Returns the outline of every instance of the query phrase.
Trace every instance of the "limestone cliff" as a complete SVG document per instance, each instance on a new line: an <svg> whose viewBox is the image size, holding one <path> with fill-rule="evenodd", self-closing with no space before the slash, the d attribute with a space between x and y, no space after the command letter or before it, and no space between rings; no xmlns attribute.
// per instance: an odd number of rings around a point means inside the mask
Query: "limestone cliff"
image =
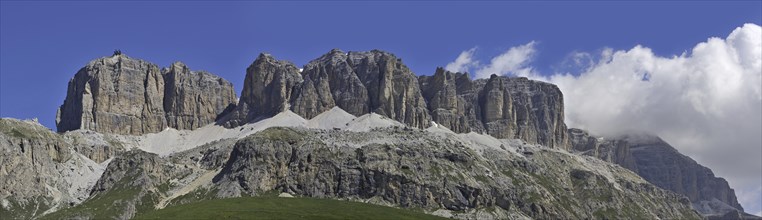
<svg viewBox="0 0 762 220"><path fill-rule="evenodd" d="M430 120L425 101L422 96L415 75L404 65L400 59L389 53L377 50L366 52L352 52L348 53L335 49L306 65L303 73L305 81L297 88L298 92L293 99L292 110L306 118L311 118L325 111L337 106L356 116L373 112L386 116L414 127L425 128L429 125Z"/></svg>
<svg viewBox="0 0 762 220"><path fill-rule="evenodd" d="M287 61L277 60L271 55L262 53L257 58L247 69L244 85L239 104L228 117L224 119L224 124L228 127L236 127L256 120L270 117L285 110L289 109L289 101L291 97L294 86L302 82L302 78L299 74L299 69L293 64Z"/></svg>
<svg viewBox="0 0 762 220"><path fill-rule="evenodd" d="M566 149L568 142L563 110L563 96L560 90L554 85L525 78L512 78L493 75L488 79L469 80L467 73L453 73L439 67L433 76L419 76L419 82L434 122L443 125L456 132L467 132L472 131L486 133L498 138L516 138L554 148Z"/></svg>
<svg viewBox="0 0 762 220"><path fill-rule="evenodd" d="M76 73L69 83L66 98L58 111L56 125L59 132L83 129L107 133L139 135L158 132L168 127L183 129L194 129L214 121L217 116L230 105L236 103L235 93L230 82L208 73L190 71L184 64L176 63L162 72L157 65L121 54L92 61Z"/></svg>

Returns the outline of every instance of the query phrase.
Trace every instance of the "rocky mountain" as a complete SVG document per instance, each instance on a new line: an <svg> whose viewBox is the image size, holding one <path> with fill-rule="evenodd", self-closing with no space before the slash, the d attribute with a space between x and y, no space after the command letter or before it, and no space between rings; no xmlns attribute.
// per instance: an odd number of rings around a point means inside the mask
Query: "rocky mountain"
<svg viewBox="0 0 762 220"><path fill-rule="evenodd" d="M289 108L292 93L295 86L302 82L302 78L297 67L289 61L280 61L268 54L263 53L247 68L244 86L239 104L228 117L225 122L228 127L235 127L264 118L268 118Z"/></svg>
<svg viewBox="0 0 762 220"><path fill-rule="evenodd" d="M301 72L295 65L287 61L279 61L267 54L261 54L247 70L244 88L241 98L241 104L225 124L229 126L236 126L262 118L270 117L286 109L309 119L334 107L339 107L351 114L358 116L372 112L389 117L415 127L424 128L428 127L430 120L425 101L421 95L415 75L395 56L386 52L375 50L367 52L352 52L346 53L336 49L308 63Z"/></svg>
<svg viewBox="0 0 762 220"><path fill-rule="evenodd" d="M109 159L99 163L77 152L89 153L94 159L103 156L109 158L113 156L100 150L101 155L88 148L92 145L102 149L109 144L102 140L90 139L88 144L83 144L74 140L73 136L64 136L51 131L35 121L24 121L2 118L0 122L0 206L0 218L5 219L28 219L46 214L61 208L80 203L88 198L91 186L100 178ZM118 146L112 146L113 152L119 151Z"/></svg>
<svg viewBox="0 0 762 220"><path fill-rule="evenodd" d="M434 127L424 130L402 127L380 127L364 132L339 129L312 129L304 127L279 127L288 120L281 118L269 128L245 137L223 139L164 156L143 151L141 146L132 146L116 136L116 141L131 150L119 152L107 162L98 179L88 183L87 200L72 202L55 202L56 195L66 198L70 192L64 191L59 194L38 190L32 194L53 202L16 202L11 195L1 199L11 201L3 210L3 214L12 213L16 216L36 216L45 219L102 219L107 218L128 219L155 209L203 200L244 196L263 196L271 192L286 193L299 197L331 198L415 209L432 214L463 219L548 218L661 218L700 219L686 198L656 187L623 168L590 157L576 155L513 139L499 139L475 133L456 134L444 128ZM62 135L46 131L51 138L66 143L68 133ZM60 164L54 154L44 154L39 157ZM17 151L18 143L4 144L6 148ZM21 129L25 125L17 123L11 129ZM77 152L71 151L73 157L83 157ZM52 186L62 185L54 182L46 182ZM43 174L55 180L54 174ZM25 176L44 176L39 173ZM17 183L12 191L21 188Z"/></svg>
<svg viewBox="0 0 762 220"><path fill-rule="evenodd" d="M351 114L358 116L372 112L386 116L414 127L425 128L433 121L460 133L477 132L486 133L499 138L516 138L557 148L565 148L568 144L563 112L563 99L560 90L554 85L526 79L495 76L489 79L471 80L463 73L452 73L439 68L434 75L417 77L395 56L386 52L375 50L367 52L345 52L335 49L306 64L301 72L293 63L274 59L271 55L261 54L248 69L240 104L225 123L229 128L272 116L285 109L289 109L305 118L309 119L334 107L339 107Z"/></svg>
<svg viewBox="0 0 762 220"><path fill-rule="evenodd" d="M722 215L735 209L743 213L743 208L738 202L734 191L725 179L716 177L710 169L699 164L691 158L680 153L670 145L658 137L650 135L627 135L616 138L605 138L592 136L584 130L572 128L569 132L573 150L581 152L585 155L594 156L606 161L614 163L633 171L655 185L660 187L686 196L692 201L695 208L703 214L708 215Z"/></svg>
<svg viewBox="0 0 762 220"><path fill-rule="evenodd" d="M167 68L160 70L157 65L120 54L109 57L104 57L90 62L84 67L70 80L66 97L57 114L56 125L59 132L83 129L107 133L136 135L159 132L168 127L183 129L194 129L213 122L224 110L236 104L236 96L231 83L210 73L190 71L188 67L178 62Z"/></svg>
<svg viewBox="0 0 762 220"><path fill-rule="evenodd" d="M689 201L666 191L659 190L636 176L619 168L559 151L554 151L516 141L500 141L485 135L457 135L448 131L420 131L395 128L374 130L369 132L321 131L284 128L273 128L237 141L219 175L215 177L216 186L207 190L219 197L236 197L246 195L255 195L274 190L301 196L328 198L341 198L427 210L445 216L506 219L504 218L618 218L629 216L676 218L696 218L695 214L684 207ZM478 139L495 141L491 144L468 142ZM562 161L564 167L553 164ZM616 176L606 176L611 173L621 173ZM530 157L525 151L535 152Z"/></svg>
<svg viewBox="0 0 762 220"><path fill-rule="evenodd" d="M493 75L488 79L471 80L467 73L453 73L438 67L433 76L419 76L419 81L433 121L447 127L456 132L475 132L486 133L498 138L515 138L555 148L566 148L568 142L563 110L563 97L561 91L554 85L525 78L512 78Z"/></svg>
<svg viewBox="0 0 762 220"><path fill-rule="evenodd" d="M155 64L118 54L92 61L71 79L67 96L57 115L57 134L32 121L0 119L0 216L15 219L131 219L157 209L205 200L234 197L280 195L337 199L411 209L439 216L468 219L701 219L697 210L712 217L747 216L742 212L707 212L727 208L740 211L734 192L705 168L682 155L657 138L600 139L577 129L566 130L563 112L563 97L556 85L520 78L493 76L488 79L470 79L467 73L451 73L440 68L431 76L416 76L396 56L384 51L352 52L333 50L300 68L263 52L247 69L239 103L230 83L207 72L193 71L180 62L160 70Z"/></svg>

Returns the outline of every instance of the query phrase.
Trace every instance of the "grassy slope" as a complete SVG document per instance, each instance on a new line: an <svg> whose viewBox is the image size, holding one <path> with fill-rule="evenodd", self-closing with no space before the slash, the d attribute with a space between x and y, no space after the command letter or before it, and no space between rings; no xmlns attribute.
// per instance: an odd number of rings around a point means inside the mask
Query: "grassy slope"
<svg viewBox="0 0 762 220"><path fill-rule="evenodd" d="M401 219L444 219L444 218L408 210L356 202L352 202L326 199L304 198L251 197L210 200L194 203L170 207L161 210L157 210L137 216L136 219Z"/></svg>

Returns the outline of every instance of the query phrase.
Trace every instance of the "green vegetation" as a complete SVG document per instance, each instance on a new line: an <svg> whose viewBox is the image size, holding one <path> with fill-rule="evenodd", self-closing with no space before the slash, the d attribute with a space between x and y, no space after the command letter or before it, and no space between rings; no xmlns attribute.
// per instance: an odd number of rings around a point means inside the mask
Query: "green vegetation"
<svg viewBox="0 0 762 220"><path fill-rule="evenodd" d="M196 202L215 199L215 195L218 191L215 189L200 188L195 190L194 190L184 195L178 197L174 199L169 202L168 206L173 206L179 204L183 204Z"/></svg>
<svg viewBox="0 0 762 220"><path fill-rule="evenodd" d="M477 181L483 183L487 183L491 182L491 180L488 176L480 175L476 175L474 176Z"/></svg>
<svg viewBox="0 0 762 220"><path fill-rule="evenodd" d="M188 204L175 206L153 211L135 217L135 219L445 219L439 217L409 210L362 203L327 199L305 198L250 197L210 200Z"/></svg>
<svg viewBox="0 0 762 220"><path fill-rule="evenodd" d="M134 204L135 212L140 213L155 209L154 205L158 203L160 197L158 194L138 186L133 186L129 183L138 178L135 176L126 176L114 184L113 188L100 193L76 206L60 210L42 217L41 219L68 219L86 216L93 219L113 219L123 214L126 208L130 208L130 204Z"/></svg>
<svg viewBox="0 0 762 220"><path fill-rule="evenodd" d="M271 127L273 128L268 128L253 135L254 136L262 137L268 139L278 141L283 141L287 142L291 144L295 143L301 139L301 134L295 130L291 128L283 127Z"/></svg>
<svg viewBox="0 0 762 220"><path fill-rule="evenodd" d="M2 119L0 122L0 133L13 137L27 139L31 139L36 137L37 132L34 131L32 126L25 125L21 122L6 119Z"/></svg>
<svg viewBox="0 0 762 220"><path fill-rule="evenodd" d="M596 219L617 219L617 212L615 209L609 208L605 208L607 209L600 209L596 210L593 214Z"/></svg>
<svg viewBox="0 0 762 220"><path fill-rule="evenodd" d="M31 219L34 215L38 215L52 207L46 205L44 198L36 196L28 199L24 204L20 203L10 198L7 198L9 209L6 209L0 206L0 219Z"/></svg>
<svg viewBox="0 0 762 220"><path fill-rule="evenodd" d="M62 219L80 216L90 216L97 219L103 219L112 218L122 213L125 206L128 201L139 195L140 189L136 187L132 188L115 189L99 195L79 205L66 209L61 210L42 217L42 219ZM145 206L147 202L152 205L153 201L144 201L138 206ZM147 207L140 207L137 209L144 209ZM144 196L143 198L151 196Z"/></svg>
<svg viewBox="0 0 762 220"><path fill-rule="evenodd" d="M26 139L30 138L30 137L18 130L14 128L13 127L10 131L10 135L18 138L22 138Z"/></svg>

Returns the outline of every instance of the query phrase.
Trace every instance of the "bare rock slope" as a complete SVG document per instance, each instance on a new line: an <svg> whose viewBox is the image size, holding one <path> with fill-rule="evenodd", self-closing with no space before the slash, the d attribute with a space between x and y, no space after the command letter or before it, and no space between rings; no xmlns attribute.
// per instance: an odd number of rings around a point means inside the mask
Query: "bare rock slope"
<svg viewBox="0 0 762 220"><path fill-rule="evenodd" d="M725 179L715 176L710 169L699 164L691 158L680 153L670 145L658 137L649 135L628 135L617 138L605 138L593 136L583 130L573 128L569 130L573 150L590 156L594 156L606 161L614 163L633 171L655 185L668 190L687 196L692 202L695 209L706 215L723 215L735 208L743 214L743 208L738 202L734 191ZM722 207L733 207L726 209Z"/></svg>

